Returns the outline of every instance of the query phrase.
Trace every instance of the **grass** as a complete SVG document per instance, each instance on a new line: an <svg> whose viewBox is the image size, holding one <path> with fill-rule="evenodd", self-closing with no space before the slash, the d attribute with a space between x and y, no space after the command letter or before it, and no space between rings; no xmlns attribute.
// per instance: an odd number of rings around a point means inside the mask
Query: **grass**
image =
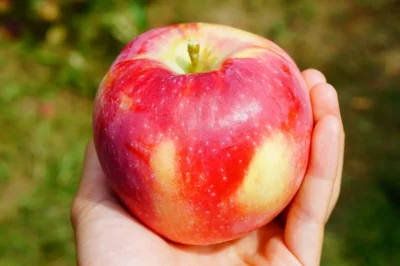
<svg viewBox="0 0 400 266"><path fill-rule="evenodd" d="M29 265L74 265L75 253L68 209L78 186L84 147L91 136L91 116L93 96L104 73L124 44L134 36L149 28L183 21L207 21L228 24L271 38L289 52L301 67L314 67L322 69L330 82L338 88L347 141L342 193L339 203L327 228L322 265L365 266L387 266L400 264L400 256L396 249L400 246L400 184L398 163L400 156L396 147L400 147L400 95L397 88L400 83L400 51L397 44L400 36L400 23L396 19L400 11L395 1L385 0L330 1L288 0L265 1L261 0L243 1L235 0L209 1L187 0L184 6L178 0L168 1L105 1L96 5L88 1L62 1L51 8L44 8L46 0L31 1L26 5L12 5L0 14L0 178L0 266Z"/></svg>
<svg viewBox="0 0 400 266"><path fill-rule="evenodd" d="M20 68L24 68L23 61L10 61L2 75L3 85L0 108L2 129L0 133L0 155L1 159L0 178L0 265L58 265L72 265L74 258L74 250L72 234L69 219L70 202L77 188L84 148L90 136L91 124L91 101L86 98L79 97L67 90L47 87L43 80L39 80L36 72L41 73L40 64L35 71L23 73ZM19 57L19 51L11 51L13 47L6 47L0 50L2 54L7 53L10 58ZM42 91L41 84L47 91Z"/></svg>

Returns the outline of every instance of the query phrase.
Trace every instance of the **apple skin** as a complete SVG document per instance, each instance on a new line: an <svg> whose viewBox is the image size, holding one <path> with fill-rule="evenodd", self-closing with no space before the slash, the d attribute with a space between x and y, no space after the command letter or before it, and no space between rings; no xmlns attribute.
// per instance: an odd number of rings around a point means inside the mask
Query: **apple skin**
<svg viewBox="0 0 400 266"><path fill-rule="evenodd" d="M152 230L165 238L178 243L197 245L215 244L238 238L270 222L287 206L298 190L307 168L313 124L309 95L298 68L292 59L274 43L259 36L226 26L203 23L189 23L168 26L151 30L135 38L125 47L109 69L100 86L96 97L93 117L94 141L99 160L111 187L120 200L135 217ZM203 65L203 72L187 73L190 61L187 51L187 41L195 36L200 44L200 61Z"/></svg>

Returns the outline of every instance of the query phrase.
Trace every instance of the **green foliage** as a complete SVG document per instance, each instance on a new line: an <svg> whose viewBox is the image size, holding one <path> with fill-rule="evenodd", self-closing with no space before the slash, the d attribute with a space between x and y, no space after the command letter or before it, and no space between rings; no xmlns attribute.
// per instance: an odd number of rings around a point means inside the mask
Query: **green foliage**
<svg viewBox="0 0 400 266"><path fill-rule="evenodd" d="M399 6L392 0L327 1L289 0L214 1L208 0L187 0L183 6L180 0L162 0L144 1L34 0L22 1L0 0L0 246L0 266L29 265L74 265L75 253L68 209L78 186L84 147L91 136L92 99L105 72L124 45L137 35L153 27L184 21L205 21L222 23L245 29L272 39L289 52L302 68L309 67L321 68L338 90L346 132L347 144L342 194L338 206L327 228L322 265L367 266L400 265L400 257L395 247L400 247L400 213L399 154L396 147L400 146L400 114L397 110L400 103L398 88L400 81L400 53L398 42L400 37Z"/></svg>

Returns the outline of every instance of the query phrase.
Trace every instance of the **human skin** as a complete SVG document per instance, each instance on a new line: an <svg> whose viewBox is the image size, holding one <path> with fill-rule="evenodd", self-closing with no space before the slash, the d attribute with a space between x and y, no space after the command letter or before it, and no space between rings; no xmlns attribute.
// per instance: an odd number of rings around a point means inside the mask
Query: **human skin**
<svg viewBox="0 0 400 266"><path fill-rule="evenodd" d="M71 217L75 235L78 265L84 266L95 265L108 265L112 266L127 265L255 265L297 265L314 266L319 265L323 241L325 225L339 197L344 153L344 133L336 91L326 80L322 74L315 70L307 70L302 73L309 90L313 111L314 127L311 144L310 162L302 185L289 206L277 219L263 227L239 239L221 244L200 247L175 244L168 241L151 231L137 220L123 207L108 187L105 176L99 163L92 142L88 145L85 155L81 184L72 205Z"/></svg>

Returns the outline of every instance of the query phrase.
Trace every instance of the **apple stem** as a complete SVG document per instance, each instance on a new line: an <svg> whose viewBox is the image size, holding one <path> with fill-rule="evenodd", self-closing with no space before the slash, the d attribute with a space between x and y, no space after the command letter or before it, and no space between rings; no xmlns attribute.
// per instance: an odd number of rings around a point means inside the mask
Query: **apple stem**
<svg viewBox="0 0 400 266"><path fill-rule="evenodd" d="M199 72L199 57L200 47L199 42L195 39L190 39L188 42L188 49L187 47L188 52L191 62L191 73L194 73Z"/></svg>

